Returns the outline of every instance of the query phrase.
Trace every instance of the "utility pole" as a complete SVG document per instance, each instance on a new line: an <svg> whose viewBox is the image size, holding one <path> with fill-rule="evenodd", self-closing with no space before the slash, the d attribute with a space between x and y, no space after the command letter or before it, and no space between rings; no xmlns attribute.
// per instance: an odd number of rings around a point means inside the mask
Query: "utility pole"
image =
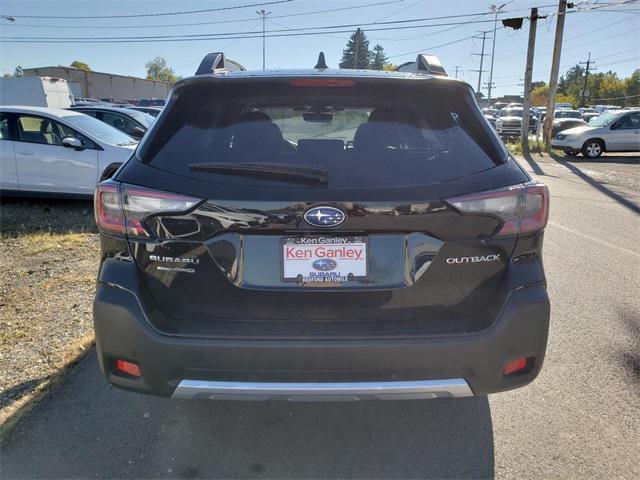
<svg viewBox="0 0 640 480"><path fill-rule="evenodd" d="M494 23L492 43L491 63L490 68L490 73L488 85L488 96L487 94L488 107L491 101L492 88L493 84L492 80L493 78L494 62L495 48L497 28L497 24L498 14L501 13L502 9L506 4L501 5L496 7L494 3L490 7L494 14Z"/></svg>
<svg viewBox="0 0 640 480"><path fill-rule="evenodd" d="M454 66L455 70L455 72L454 76L457 80L458 76L458 72L461 68L461 66Z"/></svg>
<svg viewBox="0 0 640 480"><path fill-rule="evenodd" d="M262 21L262 69L265 70L266 47L266 42L265 32L266 18L272 12L267 12L263 9L255 12L261 17Z"/></svg>
<svg viewBox="0 0 640 480"><path fill-rule="evenodd" d="M590 51L588 55L588 60L585 62L578 62L582 65L586 65L585 71L585 75L583 88L581 94L580 107L584 107L586 91L587 89L588 75L589 77L591 63L592 64L596 62L595 61L591 61L590 58ZM595 68L591 68L593 70L595 70Z"/></svg>
<svg viewBox="0 0 640 480"><path fill-rule="evenodd" d="M529 142L528 138L529 134L529 113L531 101L531 89L533 62L534 58L536 34L538 15L538 8L532 8L530 18L528 45L524 83L524 92L523 111L522 130L521 134L522 148L525 154L529 154Z"/></svg>
<svg viewBox="0 0 640 480"><path fill-rule="evenodd" d="M477 54L478 53L472 53L472 55L476 55L480 56L480 65L478 70L469 70L472 71L478 71L478 81L477 94L481 93L481 82L483 70L483 63L484 57L489 54L485 54L485 46L486 36L489 31L482 31L482 46L481 53ZM481 38L479 37L473 37L476 38Z"/></svg>
<svg viewBox="0 0 640 480"><path fill-rule="evenodd" d="M545 151L550 152L551 136L555 105L555 97L557 92L559 71L562 47L563 35L567 4L567 0L559 0L557 20L551 72L549 84L549 96L545 119L543 132L545 143Z"/></svg>

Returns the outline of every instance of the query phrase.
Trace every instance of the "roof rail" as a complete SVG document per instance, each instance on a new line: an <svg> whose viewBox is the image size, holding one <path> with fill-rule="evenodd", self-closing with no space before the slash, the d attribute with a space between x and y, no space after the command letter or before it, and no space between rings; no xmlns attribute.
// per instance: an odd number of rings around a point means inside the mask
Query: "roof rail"
<svg viewBox="0 0 640 480"><path fill-rule="evenodd" d="M247 69L238 62L226 58L223 52L214 52L206 55L201 62L195 74L195 75L199 75L232 71L244 71Z"/></svg>
<svg viewBox="0 0 640 480"><path fill-rule="evenodd" d="M419 54L415 62L407 62L402 64L396 68L396 71L405 72L409 72L421 74L440 76L448 76L442 64L437 56L430 54Z"/></svg>

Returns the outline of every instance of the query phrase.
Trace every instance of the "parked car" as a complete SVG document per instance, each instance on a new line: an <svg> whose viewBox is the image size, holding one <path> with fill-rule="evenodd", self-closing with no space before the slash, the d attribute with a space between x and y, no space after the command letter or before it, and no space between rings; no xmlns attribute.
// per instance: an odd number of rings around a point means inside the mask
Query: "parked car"
<svg viewBox="0 0 640 480"><path fill-rule="evenodd" d="M600 114L597 112L592 108L579 108L582 118L588 124L590 120L599 116Z"/></svg>
<svg viewBox="0 0 640 480"><path fill-rule="evenodd" d="M89 115L114 127L135 139L140 140L156 118L144 112L137 112L129 108L108 106L103 105L93 106L86 105L84 106L72 107L73 110Z"/></svg>
<svg viewBox="0 0 640 480"><path fill-rule="evenodd" d="M144 107L153 106L158 106L163 107L166 103L167 102L163 99L155 98L152 98L148 99L142 99L138 102L138 106Z"/></svg>
<svg viewBox="0 0 640 480"><path fill-rule="evenodd" d="M22 106L2 106L0 112L0 188L4 195L30 195L90 197L104 172L112 170L130 157L138 142L120 131L89 116L69 110Z"/></svg>
<svg viewBox="0 0 640 480"><path fill-rule="evenodd" d="M558 133L567 129L585 125L586 123L583 119L581 113L577 110L565 109L554 111L554 118L552 124L552 136L554 136Z"/></svg>
<svg viewBox="0 0 640 480"><path fill-rule="evenodd" d="M26 77L0 78L0 105L18 105L33 106L55 108L67 108L73 104L73 96L67 80L53 77L46 77L24 76Z"/></svg>
<svg viewBox="0 0 640 480"><path fill-rule="evenodd" d="M488 121L491 126L495 128L495 124L499 113L497 110L490 108L484 108L483 107L482 112L486 120Z"/></svg>
<svg viewBox="0 0 640 480"><path fill-rule="evenodd" d="M497 132L502 138L515 137L521 136L522 128L523 112L523 108L509 108L501 109L499 116L496 121L495 126ZM538 124L538 118L532 113L529 114L529 129L532 133L536 131Z"/></svg>
<svg viewBox="0 0 640 480"><path fill-rule="evenodd" d="M562 150L569 155L575 155L580 152L587 158L597 158L604 152L640 152L640 109L633 109L606 113L592 120L589 124L562 131L554 136L551 143L553 148Z"/></svg>
<svg viewBox="0 0 640 480"><path fill-rule="evenodd" d="M129 109L146 113L154 117L157 117L162 111L162 107L148 107L130 106Z"/></svg>
<svg viewBox="0 0 640 480"><path fill-rule="evenodd" d="M606 112L617 111L622 109L622 107L615 105L597 105L593 106L593 108L596 112L601 114Z"/></svg>
<svg viewBox="0 0 640 480"><path fill-rule="evenodd" d="M482 116L470 85L447 77L442 67L432 68L433 56L419 55L417 73L326 69L300 70L294 71L222 72L223 54L207 55L196 76L176 82L165 110L132 158L96 190L95 203L102 250L94 308L97 352L101 369L111 384L130 390L178 398L329 399L409 399L479 395L515 388L533 381L542 366L549 323L549 306L541 254L543 232L548 216L548 189L532 180L507 151Z"/></svg>

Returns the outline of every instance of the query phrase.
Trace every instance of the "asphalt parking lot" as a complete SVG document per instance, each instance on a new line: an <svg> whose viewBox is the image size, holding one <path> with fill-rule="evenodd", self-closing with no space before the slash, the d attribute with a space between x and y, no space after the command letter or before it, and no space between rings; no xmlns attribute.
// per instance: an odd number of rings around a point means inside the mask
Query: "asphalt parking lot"
<svg viewBox="0 0 640 480"><path fill-rule="evenodd" d="M527 169L550 187L552 197L551 216L545 239L545 260L552 306L552 320L547 357L540 377L532 384L516 391L470 399L397 402L317 403L183 402L136 395L112 388L100 377L93 353L71 371L66 381L15 427L1 445L0 468L1 478L212 478L492 478L639 478L640 410L640 158L631 156L609 156L596 163L546 156L520 161Z"/></svg>

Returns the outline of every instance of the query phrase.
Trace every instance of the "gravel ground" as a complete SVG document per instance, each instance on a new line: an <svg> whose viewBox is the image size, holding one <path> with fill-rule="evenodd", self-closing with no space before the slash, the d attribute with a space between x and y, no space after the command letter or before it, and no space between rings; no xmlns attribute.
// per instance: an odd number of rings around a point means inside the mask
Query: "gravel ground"
<svg viewBox="0 0 640 480"><path fill-rule="evenodd" d="M0 208L0 275L0 426L37 392L43 390L62 368L91 342L93 333L91 307L98 261L98 244L91 203L87 201L36 201L3 199Z"/></svg>

